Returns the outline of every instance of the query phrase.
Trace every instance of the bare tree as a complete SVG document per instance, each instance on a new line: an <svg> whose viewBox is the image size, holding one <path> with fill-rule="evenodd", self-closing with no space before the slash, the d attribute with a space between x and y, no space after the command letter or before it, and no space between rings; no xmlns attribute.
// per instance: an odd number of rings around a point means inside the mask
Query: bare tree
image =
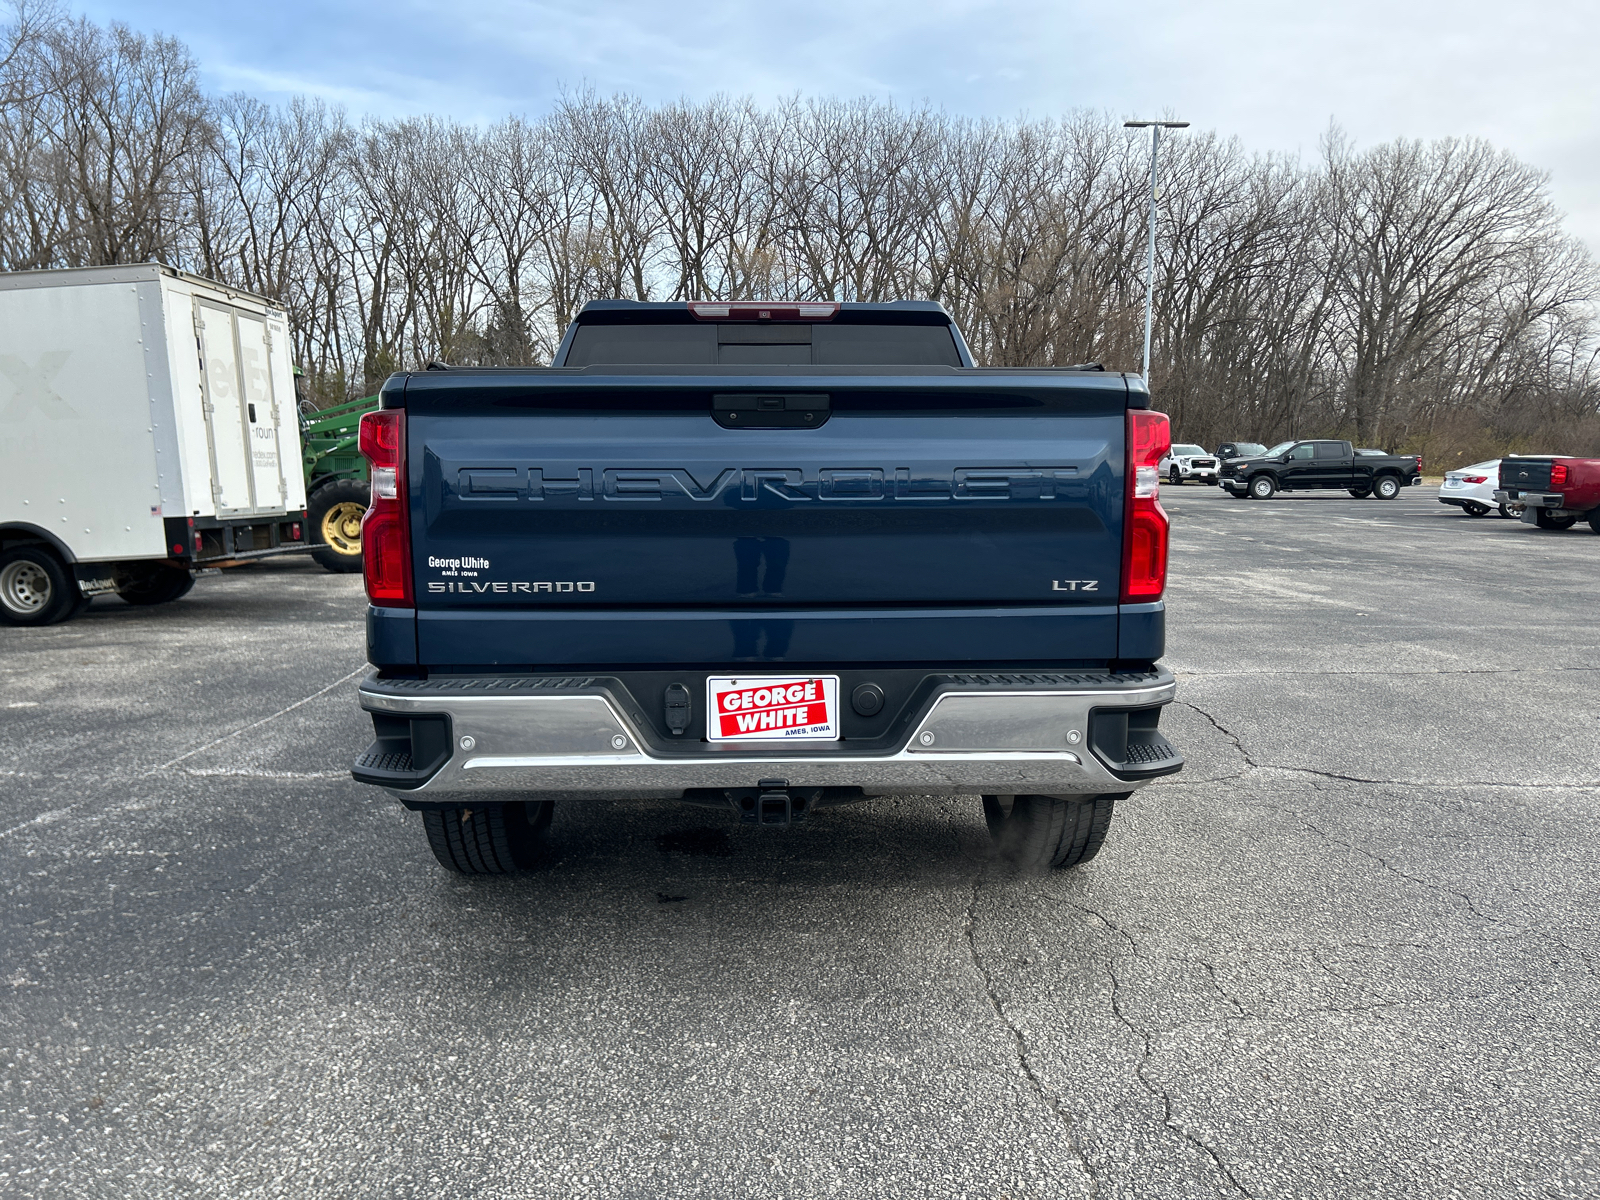
<svg viewBox="0 0 1600 1200"><path fill-rule="evenodd" d="M974 120L867 100L791 98L770 108L724 97L652 107L630 96L565 93L544 118L511 118L483 129L435 117L350 124L341 111L304 98L275 109L245 95L204 97L189 53L176 41L68 19L49 0L12 0L0 36L0 269L20 269L157 259L274 297L290 311L297 355L322 402L371 391L393 370L437 358L490 365L545 361L588 298L938 299L956 316L979 360L1003 366L1099 360L1114 370L1135 367L1141 344L1147 174L1146 147L1108 115L1081 111L1058 120ZM1186 440L1328 434L1424 450L1434 461L1523 445L1600 444L1596 266L1586 249L1563 234L1543 175L1481 141L1395 142L1358 151L1334 128L1314 163L1261 155L1199 130L1170 144L1158 228L1153 385Z"/></svg>

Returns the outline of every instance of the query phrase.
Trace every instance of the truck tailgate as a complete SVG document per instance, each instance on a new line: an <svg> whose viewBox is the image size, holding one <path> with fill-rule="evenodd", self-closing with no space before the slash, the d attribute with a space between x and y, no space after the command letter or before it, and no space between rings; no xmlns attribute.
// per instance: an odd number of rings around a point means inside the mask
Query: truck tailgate
<svg viewBox="0 0 1600 1200"><path fill-rule="evenodd" d="M568 370L485 377L467 390L458 376L431 404L428 378L411 377L406 392L412 542L421 661L462 667L668 661L1084 660L1114 659L1123 503L1125 384L1116 376L1006 376L954 371L906 378L847 376L596 376ZM713 418L714 398L797 395L822 422L814 427L730 428Z"/></svg>

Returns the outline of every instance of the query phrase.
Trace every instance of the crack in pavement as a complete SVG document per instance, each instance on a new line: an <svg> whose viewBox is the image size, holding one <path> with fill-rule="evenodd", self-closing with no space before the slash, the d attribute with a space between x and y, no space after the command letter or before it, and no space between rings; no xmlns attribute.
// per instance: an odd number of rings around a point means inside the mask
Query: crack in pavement
<svg viewBox="0 0 1600 1200"><path fill-rule="evenodd" d="M1482 911L1468 893L1411 874L1394 865L1381 855L1338 837L1317 825L1302 812L1263 802L1248 802L1296 819L1302 826L1331 844L1343 847L1377 863L1398 877L1440 894L1455 897L1480 921L1510 931L1513 937L1532 936L1551 943L1580 960L1590 975L1600 974L1595 956L1588 951L1572 945L1551 932L1530 926L1517 924Z"/></svg>
<svg viewBox="0 0 1600 1200"><path fill-rule="evenodd" d="M1219 996L1233 1006L1238 1015L1245 1016L1251 1015L1239 1000L1230 992L1224 988L1218 978L1215 967L1210 962L1203 960L1198 960L1209 976L1212 986Z"/></svg>
<svg viewBox="0 0 1600 1200"><path fill-rule="evenodd" d="M1240 1195L1253 1199L1253 1195L1240 1181L1214 1148L1175 1118L1171 1093L1150 1078L1147 1069L1154 1052L1151 1034L1132 1020L1123 1009L1120 998L1124 986L1116 973L1114 956L1105 970L1111 986L1110 1003L1112 1012L1117 1021L1139 1040L1141 1048L1140 1060L1135 1067L1135 1076L1144 1090L1162 1105L1164 1126L1208 1159L1222 1178ZM1068 900L1065 904L1095 918L1110 931L1125 939L1134 958L1143 957L1133 936L1097 910Z"/></svg>
<svg viewBox="0 0 1600 1200"><path fill-rule="evenodd" d="M1051 1111L1061 1125L1075 1160L1088 1181L1091 1200L1099 1195L1100 1177L1077 1140L1075 1131L1076 1119L1072 1113L1064 1109L1058 1099L1046 1091L1030 1060L1026 1040L1018 1027L1007 1015L995 988L993 978L983 964L974 936L975 909L982 884L984 868L980 867L972 881L970 895L965 909L962 932L971 966L981 982L985 997L992 1011L1011 1036L1020 1070L1039 1101Z"/></svg>
<svg viewBox="0 0 1600 1200"><path fill-rule="evenodd" d="M1239 736L1220 723L1214 715L1190 701L1178 699L1177 703L1201 716L1231 743L1249 768L1260 771L1275 771L1316 777L1334 781L1376 785L1424 788L1496 787L1511 790L1579 790L1600 787L1600 779L1542 783L1512 783L1502 780L1460 780L1443 783L1423 780L1371 778L1324 770L1261 762L1257 761L1243 745Z"/></svg>

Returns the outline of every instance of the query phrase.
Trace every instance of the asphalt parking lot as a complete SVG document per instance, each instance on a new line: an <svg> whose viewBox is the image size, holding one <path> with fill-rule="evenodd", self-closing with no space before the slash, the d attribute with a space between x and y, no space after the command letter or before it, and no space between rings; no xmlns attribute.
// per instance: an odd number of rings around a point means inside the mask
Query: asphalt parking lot
<svg viewBox="0 0 1600 1200"><path fill-rule="evenodd" d="M363 662L361 584L294 561L204 580L179 604L141 611L104 599L68 626L0 632L0 1189L7 1196L877 1197L1572 1197L1600 1195L1600 875L1595 869L1600 817L1600 536L1462 516L1419 486L1392 503L1315 495L1242 502L1190 485L1162 490L1174 522L1168 658L1181 690L1163 725L1190 765L1123 804L1101 857L1077 872L1019 879L989 860L978 801L875 801L779 834L738 827L707 810L652 803L557 808L553 863L518 879L465 882L437 868L415 817L345 773L371 733L352 696Z"/></svg>

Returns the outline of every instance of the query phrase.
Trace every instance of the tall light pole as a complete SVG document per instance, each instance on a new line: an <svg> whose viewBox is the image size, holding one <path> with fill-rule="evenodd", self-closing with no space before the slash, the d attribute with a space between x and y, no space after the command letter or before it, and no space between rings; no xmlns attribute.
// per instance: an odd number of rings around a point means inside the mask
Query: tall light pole
<svg viewBox="0 0 1600 1200"><path fill-rule="evenodd" d="M1147 256L1146 299L1142 375L1148 390L1150 377L1150 358L1153 310L1153 282L1156 210L1158 177L1157 172L1160 133L1163 128L1176 129L1189 127L1188 121L1144 120L1129 120L1124 123L1127 128L1152 128L1150 171L1151 180Z"/></svg>

